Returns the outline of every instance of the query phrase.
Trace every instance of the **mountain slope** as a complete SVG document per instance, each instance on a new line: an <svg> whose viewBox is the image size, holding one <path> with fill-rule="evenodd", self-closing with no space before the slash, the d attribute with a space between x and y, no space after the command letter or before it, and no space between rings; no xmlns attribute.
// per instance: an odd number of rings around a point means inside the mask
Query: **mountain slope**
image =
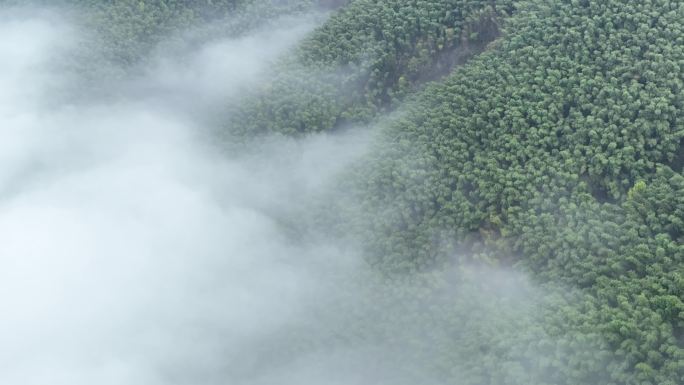
<svg viewBox="0 0 684 385"><path fill-rule="evenodd" d="M405 350L401 368L433 371L439 382L465 384L684 384L684 61L684 3L670 0L487 0L357 0L349 2L280 1L83 1L69 1L82 7L83 21L99 33L90 43L98 48L100 63L115 63L122 71L133 70L159 43L193 29L212 28L235 34L282 15L320 10L320 4L339 8L299 46L271 66L264 80L247 93L239 105L230 107L218 130L230 146L246 138L258 141L267 135L302 136L380 122L373 150L338 182L352 198L321 202L321 212L309 213L311 218L287 218L296 233L311 223L336 231L337 238L360 238L369 274L382 282L340 294L362 297L363 305L345 298L339 308L322 311L325 322L287 335L295 352L300 345L350 344L380 341ZM535 289L523 290L524 300L497 286L497 274L464 274L473 267L528 275ZM494 292L484 299L478 294L489 289Z"/></svg>

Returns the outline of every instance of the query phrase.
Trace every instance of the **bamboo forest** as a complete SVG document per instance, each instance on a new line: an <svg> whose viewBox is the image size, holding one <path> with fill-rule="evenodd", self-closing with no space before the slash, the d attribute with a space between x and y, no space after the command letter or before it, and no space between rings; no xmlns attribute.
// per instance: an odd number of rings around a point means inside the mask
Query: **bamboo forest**
<svg viewBox="0 0 684 385"><path fill-rule="evenodd" d="M0 0L0 133L0 306L0 354L7 366L0 383L11 385L112 384L141 385L320 385L684 385L684 1L669 0Z"/></svg>

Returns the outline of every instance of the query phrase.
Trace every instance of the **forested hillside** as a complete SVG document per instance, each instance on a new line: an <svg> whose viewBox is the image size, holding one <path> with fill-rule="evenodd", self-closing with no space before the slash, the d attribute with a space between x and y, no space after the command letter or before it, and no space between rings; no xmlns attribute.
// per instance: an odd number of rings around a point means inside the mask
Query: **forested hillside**
<svg viewBox="0 0 684 385"><path fill-rule="evenodd" d="M239 104L227 105L216 128L216 145L234 148L235 143L275 136L298 140L319 133L335 133L358 127L376 131L368 154L347 169L336 185L344 193L316 203L317 211L282 220L297 237L316 227L359 243L368 271L354 278L373 276L374 284L339 296L364 296L362 304L342 298L337 310L321 310L325 324L287 331L290 354L341 342L389 340L405 352L401 364L408 371L429 368L438 384L684 385L684 2L672 0L391 0L316 1L221 0L61 0L77 8L77 21L98 31L88 44L97 45L101 62L117 62L117 76L136 69L159 43L190 29L198 41L217 33L238 35L283 16L314 12L327 19L296 46L270 65L261 81L241 96ZM498 269L530 277L524 301L495 285ZM456 270L469 278L457 284L447 282ZM480 292L492 291L496 300L480 300Z"/></svg>
<svg viewBox="0 0 684 385"><path fill-rule="evenodd" d="M429 87L387 133L387 140L379 146L372 166L362 172L372 233L388 235L369 239L382 270L409 271L438 268L459 255L529 270L542 282L557 283L583 291L584 298L569 300L561 316L564 327L578 326L586 333L602 337L613 357L592 369L602 358L578 354L568 362L587 362L578 372L596 370L595 379L570 380L566 383L681 383L683 379L684 308L682 286L683 260L682 186L684 45L684 7L678 2L557 2L519 2L497 46L456 71L442 83ZM459 252L467 244L473 254Z"/></svg>
<svg viewBox="0 0 684 385"><path fill-rule="evenodd" d="M367 122L379 114L391 111L408 95L418 90L426 81L438 79L447 74L455 67L480 52L500 34L502 21L513 9L510 1L445 0L437 1L354 1L337 12L276 69L274 78L241 107L234 122L229 125L251 133L265 131L292 134L331 130L350 124Z"/></svg>

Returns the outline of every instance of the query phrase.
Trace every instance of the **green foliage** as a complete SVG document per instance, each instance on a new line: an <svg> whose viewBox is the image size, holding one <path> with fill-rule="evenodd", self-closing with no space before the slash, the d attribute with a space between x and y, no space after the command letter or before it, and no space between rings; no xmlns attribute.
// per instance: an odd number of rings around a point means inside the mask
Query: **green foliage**
<svg viewBox="0 0 684 385"><path fill-rule="evenodd" d="M559 371L558 384L584 383L594 376L602 383L676 384L684 381L684 345L681 278L684 273L682 176L668 167L678 156L684 133L684 44L684 7L677 2L660 1L556 2L527 1L517 5L517 13L508 19L506 33L494 49L477 57L443 82L427 88L385 132L370 158L359 168L357 176L368 226L363 228L372 262L381 270L401 274L437 269L474 260L515 267L532 273L540 283L553 283L583 291L581 300L558 304L562 319L552 314L544 325L556 324L570 337L569 347L589 331L612 353L596 368L590 350L570 348L568 365L576 362L578 373ZM579 382L581 372L594 374ZM576 328L583 332L574 337L571 332Z"/></svg>
<svg viewBox="0 0 684 385"><path fill-rule="evenodd" d="M437 378L460 384L684 384L684 176L684 4L671 0L523 0L355 0L338 11L272 70L269 79L252 92L226 123L228 134L244 137L266 133L299 135L371 120L405 103L388 121L370 155L357 165L343 187L356 194L326 209L337 230L362 238L372 275L386 278L363 286L355 280L340 287L368 287L365 291L341 294L339 311L324 315L303 333L293 333L292 349L312 349L331 340L383 342L409 353L398 358L404 368L429 367ZM85 8L85 23L95 28L101 57L124 66L134 66L163 37L232 15L224 28L237 33L279 13L306 9L312 2L294 2L281 8L271 2L209 1L71 0ZM523 285L523 300L506 291L480 295L497 283L480 276L460 276L458 285L449 280L451 270L482 263L532 275L537 292Z"/></svg>
<svg viewBox="0 0 684 385"><path fill-rule="evenodd" d="M188 45L196 44L220 36L237 36L280 16L301 12L312 7L312 0L292 0L275 2L271 0L123 0L57 0L49 5L60 4L71 12L78 26L90 34L83 39L83 56L74 58L73 66L82 78L116 80L122 78L146 62L162 43L182 43ZM15 0L21 3L43 3L44 0L23 1Z"/></svg>
<svg viewBox="0 0 684 385"><path fill-rule="evenodd" d="M288 58L273 70L274 76L245 103L228 126L240 135L273 132L292 134L330 130L350 123L367 122L380 113L389 111L424 82L438 78L483 49L499 35L501 20L513 10L512 1L462 0L357 0L332 15L329 21L316 31Z"/></svg>
<svg viewBox="0 0 684 385"><path fill-rule="evenodd" d="M393 310L377 318L371 337L384 327L411 341L404 319L457 333L445 322L453 321L464 336L442 335L427 326L430 334L409 348L427 354L409 358L407 362L431 361L440 377L466 384L679 384L684 382L684 179L680 173L684 135L684 6L675 1L527 1L513 4L474 2L354 2L331 18L278 67L276 76L243 105L236 121L243 135L276 132L294 135L335 128L350 122L367 121L392 108L433 74L450 71L454 62L441 68L444 52L459 52L495 26L506 33L476 58L455 70L443 82L430 84L391 118L369 156L357 165L349 182L361 204L351 209L346 201L330 211L333 218L343 220L364 242L369 262L385 277L415 277L448 271L453 266L484 263L529 272L544 291L536 304L539 317L520 317L514 334L498 324L482 332L470 327L462 312L477 311L454 300L425 314L416 308ZM429 280L421 289L408 289L396 302L426 300L443 288ZM352 336L367 326L344 322ZM475 345L482 342L492 350L484 351ZM492 321L484 314L479 322Z"/></svg>
<svg viewBox="0 0 684 385"><path fill-rule="evenodd" d="M361 292L340 293L338 312L324 313L304 332L293 331L291 347L295 350L315 350L333 341L382 343L409 353L394 357L409 372L427 368L438 378L464 384L684 384L684 177L680 174L684 135L684 5L668 0L591 2L580 0L475 1L471 0L354 1L337 12L283 60L274 65L270 75L230 116L226 135L245 137L267 133L295 135L332 130L350 123L367 122L402 105L389 120L371 154L355 167L344 187L356 195L325 209L345 236L361 238L373 274L388 280L370 283L346 282L339 287L365 286ZM161 37L248 8L265 18L274 16L274 4L244 8L233 2L215 3L217 13L194 2L119 1L86 3L90 22L99 30L104 58L132 67ZM481 264L530 273L539 291L525 289L522 300L502 291L485 298L480 293L497 284L487 278L458 275L458 285L449 280L451 270ZM261 20L247 16L225 28L238 32ZM290 10L307 8L290 4Z"/></svg>

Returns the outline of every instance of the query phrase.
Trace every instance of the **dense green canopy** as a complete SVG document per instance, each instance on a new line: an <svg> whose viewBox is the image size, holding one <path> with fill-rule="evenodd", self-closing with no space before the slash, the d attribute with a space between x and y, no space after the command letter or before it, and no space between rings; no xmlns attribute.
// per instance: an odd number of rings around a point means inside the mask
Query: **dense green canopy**
<svg viewBox="0 0 684 385"><path fill-rule="evenodd" d="M605 349L615 355L601 366L593 366L597 359L572 353L568 359L585 361L586 366L557 383L587 383L589 378L604 379L598 383L678 384L684 380L684 308L682 288L684 269L682 175L684 48L684 4L664 1L546 2L520 2L514 16L507 20L506 35L492 48L442 82L427 88L386 133L374 156L360 173L371 227L369 242L382 270L418 272L452 263L455 254L499 264L510 264L533 273L540 282L559 283L586 294L579 300L569 301L560 325L570 331L575 324L606 342ZM597 372L581 381L571 378L586 369ZM472 252L461 252L466 244Z"/></svg>
<svg viewBox="0 0 684 385"><path fill-rule="evenodd" d="M291 134L330 130L352 123L366 122L381 113L389 111L424 82L439 78L483 49L499 35L501 19L512 11L511 1L455 0L423 1L369 1L352 2L335 14L274 71L274 77L247 102L240 109L236 118L228 125L249 133L272 132Z"/></svg>
<svg viewBox="0 0 684 385"><path fill-rule="evenodd" d="M369 265L389 281L365 292L368 302L395 304L381 307L391 313L337 320L341 328L325 338L366 339L393 334L414 365L430 365L438 377L457 384L626 384L676 385L684 383L684 16L684 2L670 0L353 0L332 13L329 19L275 66L267 79L230 113L223 127L225 136L250 137L273 133L296 136L382 120L382 130L370 154L351 169L341 186L352 192L354 204L327 205L321 226L343 219L331 228L360 235ZM249 1L83 1L90 15L86 21L97 26L106 58L130 65L143 58L149 48L174 31L257 9L266 20L286 8L291 13L316 7L316 2L246 5ZM533 301L494 300L477 303L483 285L476 278L462 289L444 284L443 275L476 264L529 274L536 288ZM251 26L233 20L234 31Z"/></svg>

